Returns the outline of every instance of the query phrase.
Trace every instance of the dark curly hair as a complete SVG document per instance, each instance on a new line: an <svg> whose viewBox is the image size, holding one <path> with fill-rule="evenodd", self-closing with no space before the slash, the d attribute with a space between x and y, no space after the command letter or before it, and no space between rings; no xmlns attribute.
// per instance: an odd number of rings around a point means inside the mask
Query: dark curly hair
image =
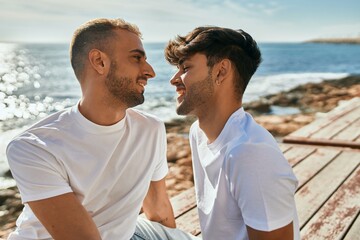
<svg viewBox="0 0 360 240"><path fill-rule="evenodd" d="M235 66L235 77L236 75L235 87L237 95L241 98L252 76L257 69L261 61L261 53L256 42L249 34L242 30L236 30L213 26L205 26L196 28L185 36L178 36L169 42L165 49L165 59L171 64L177 66L182 63L184 59L188 58L197 53L203 53L207 58L207 64L210 69L217 63L223 59L229 59Z"/></svg>

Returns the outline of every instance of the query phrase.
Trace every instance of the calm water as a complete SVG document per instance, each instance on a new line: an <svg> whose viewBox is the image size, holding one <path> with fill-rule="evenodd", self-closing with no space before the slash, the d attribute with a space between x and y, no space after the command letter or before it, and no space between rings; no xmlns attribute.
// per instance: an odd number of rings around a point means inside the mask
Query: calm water
<svg viewBox="0 0 360 240"><path fill-rule="evenodd" d="M8 44L0 43L0 174L7 166L4 153L6 142L21 128L51 113L72 105L77 102L81 94L80 89L69 62L68 44ZM297 85L309 82L319 82L325 79L341 78L350 74L360 74L360 45L311 44L307 43L264 43L259 45L263 55L263 62L250 82L244 98L245 102L253 100L268 94L290 89ZM174 89L169 83L169 79L176 70L164 60L163 53L164 43L149 43L144 45L148 56L148 60L152 65L157 74L156 78L150 80L146 88L145 97L145 103L137 108L147 111L158 116L165 121L178 117L174 110L176 95Z"/></svg>

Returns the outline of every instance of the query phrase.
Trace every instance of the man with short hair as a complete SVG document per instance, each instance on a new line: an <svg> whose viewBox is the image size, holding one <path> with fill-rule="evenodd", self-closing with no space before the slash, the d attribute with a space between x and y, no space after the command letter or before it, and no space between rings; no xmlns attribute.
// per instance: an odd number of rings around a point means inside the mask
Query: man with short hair
<svg viewBox="0 0 360 240"><path fill-rule="evenodd" d="M121 19L94 19L81 26L74 34L70 49L71 63L82 90L82 97L75 106L56 113L40 121L18 136L8 145L7 155L12 173L17 183L25 207L17 221L17 228L8 238L12 240L41 239L91 240L95 239L120 240L139 239L190 239L192 237L174 228L175 222L172 208L166 192L165 177L168 171L166 156L166 136L164 124L152 115L131 108L144 102L144 91L149 79L155 76L154 70L146 60L146 54L140 39L141 34L137 27ZM141 207L150 221L138 217ZM174 238L162 238L167 231L173 234Z"/></svg>
<svg viewBox="0 0 360 240"><path fill-rule="evenodd" d="M179 36L169 42L165 50L165 56L169 63L179 68L170 81L178 93L177 104L177 113L181 115L195 115L198 119L192 126L190 132L190 143L192 152L195 186L201 229L203 238L207 240L217 240L221 239L234 240L270 240L275 239L280 240L299 239L299 228L294 196L297 185L297 180L291 168L271 134L256 123L250 115L242 109L242 98L247 85L261 61L261 54L257 44L248 33L241 30L234 30L226 28L208 26L197 28L185 36Z"/></svg>

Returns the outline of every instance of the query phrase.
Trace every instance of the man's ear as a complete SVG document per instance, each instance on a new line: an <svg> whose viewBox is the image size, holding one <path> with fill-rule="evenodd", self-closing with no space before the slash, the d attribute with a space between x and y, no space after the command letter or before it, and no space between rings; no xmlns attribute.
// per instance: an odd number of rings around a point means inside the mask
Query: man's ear
<svg viewBox="0 0 360 240"><path fill-rule="evenodd" d="M96 72L101 75L106 74L109 68L110 64L110 60L108 56L103 52L97 49L92 49L89 53L88 55L90 64Z"/></svg>
<svg viewBox="0 0 360 240"><path fill-rule="evenodd" d="M231 61L228 59L223 59L223 60L216 64L216 83L219 85L230 76L232 67L233 67Z"/></svg>

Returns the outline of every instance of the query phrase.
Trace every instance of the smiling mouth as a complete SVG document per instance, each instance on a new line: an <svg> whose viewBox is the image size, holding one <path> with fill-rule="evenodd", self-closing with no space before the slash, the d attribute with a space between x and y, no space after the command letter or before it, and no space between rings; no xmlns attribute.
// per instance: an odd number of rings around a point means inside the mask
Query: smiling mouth
<svg viewBox="0 0 360 240"><path fill-rule="evenodd" d="M147 84L147 80L143 78L139 78L141 79L138 79L137 84L138 82L138 85L142 86L144 89Z"/></svg>
<svg viewBox="0 0 360 240"><path fill-rule="evenodd" d="M181 88L182 89L177 89L176 91L179 97L180 96L185 95L186 91L185 89Z"/></svg>

